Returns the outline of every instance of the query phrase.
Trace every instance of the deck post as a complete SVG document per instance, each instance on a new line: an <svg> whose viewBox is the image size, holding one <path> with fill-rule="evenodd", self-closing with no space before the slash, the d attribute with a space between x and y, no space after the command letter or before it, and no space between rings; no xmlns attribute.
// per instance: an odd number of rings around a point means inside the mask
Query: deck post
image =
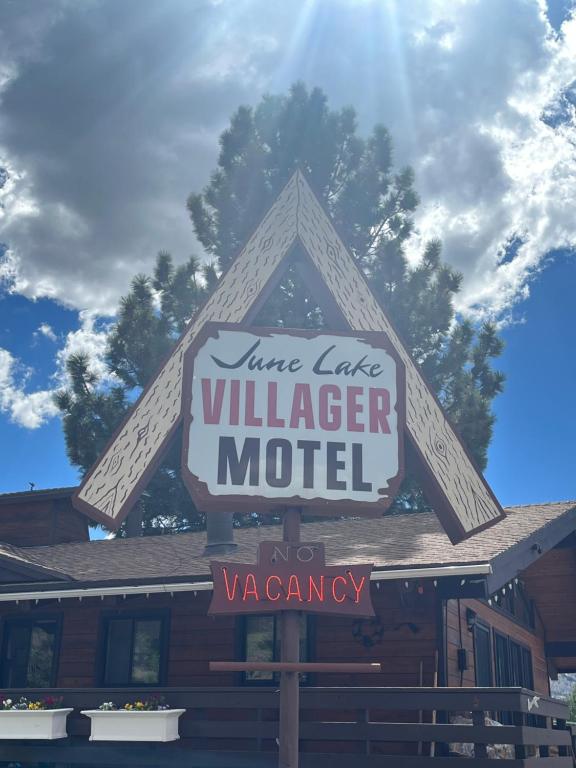
<svg viewBox="0 0 576 768"><path fill-rule="evenodd" d="M280 684L279 731L279 768L298 768L299 758L299 672L281 672ZM281 662L300 662L300 616L298 611L286 611L281 614L280 627L280 642ZM285 510L283 518L283 540L292 543L300 542L300 529L301 507L290 507Z"/></svg>

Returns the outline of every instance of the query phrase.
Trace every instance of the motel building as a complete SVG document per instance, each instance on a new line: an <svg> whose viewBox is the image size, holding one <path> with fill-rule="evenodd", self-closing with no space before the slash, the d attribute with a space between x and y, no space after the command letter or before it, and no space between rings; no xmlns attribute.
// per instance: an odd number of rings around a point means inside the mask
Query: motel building
<svg viewBox="0 0 576 768"><path fill-rule="evenodd" d="M551 697L551 681L564 672L576 672L576 501L561 501L503 509L475 466L362 278L301 172L296 172L261 223L79 487L0 495L0 688L2 702L51 698L52 710L0 709L0 766L127 768L403 768L488 767L488 760L501 759L510 767L568 768L575 765L567 704ZM89 522L100 522L115 531L132 512L168 445L182 433L182 477L197 508L206 513L207 532L89 540ZM329 329L316 332L253 328L254 318L289 263L298 266L321 305ZM406 453L433 512L395 516L386 513L403 478ZM233 512L274 513L270 526L234 528ZM169 709L141 710L141 703L160 698Z"/></svg>

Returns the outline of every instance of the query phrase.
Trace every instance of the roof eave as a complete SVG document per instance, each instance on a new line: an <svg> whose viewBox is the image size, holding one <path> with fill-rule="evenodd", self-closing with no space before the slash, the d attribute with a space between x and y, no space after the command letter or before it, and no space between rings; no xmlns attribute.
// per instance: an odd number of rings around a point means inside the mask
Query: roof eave
<svg viewBox="0 0 576 768"><path fill-rule="evenodd" d="M491 560L492 573L488 578L488 587L490 594L494 593L539 559L543 555L552 549L576 529L576 504L558 517L550 521L524 539L511 546Z"/></svg>

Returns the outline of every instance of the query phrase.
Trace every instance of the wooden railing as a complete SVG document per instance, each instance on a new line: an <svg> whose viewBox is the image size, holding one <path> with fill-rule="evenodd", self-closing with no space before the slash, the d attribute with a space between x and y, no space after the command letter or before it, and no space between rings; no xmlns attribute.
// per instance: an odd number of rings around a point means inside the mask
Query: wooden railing
<svg viewBox="0 0 576 768"><path fill-rule="evenodd" d="M301 768L456 768L460 766L483 768L494 765L490 759L493 744L511 746L501 751L507 768L524 766L563 768L573 767L571 735L566 726L567 705L520 688L303 688L301 694ZM21 694L33 699L47 694L64 697L64 705L76 709L68 718L68 739L50 742L0 740L0 763L18 762L29 765L50 763L69 766L185 768L274 768L277 762L278 694L274 689L228 688L168 688L153 691L164 696L172 707L187 709L180 721L180 741L159 744L88 742L90 723L79 710L95 708L105 700L121 704L138 696L138 689L78 689L3 691L13 699ZM487 714L508 724L501 726L485 725ZM463 755L463 744L469 745L468 756Z"/></svg>

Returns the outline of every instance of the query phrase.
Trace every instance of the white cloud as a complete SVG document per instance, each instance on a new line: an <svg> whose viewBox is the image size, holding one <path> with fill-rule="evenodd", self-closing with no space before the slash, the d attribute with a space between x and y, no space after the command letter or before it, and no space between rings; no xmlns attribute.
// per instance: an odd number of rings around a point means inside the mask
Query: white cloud
<svg viewBox="0 0 576 768"><path fill-rule="evenodd" d="M537 273L550 250L575 247L576 225L573 214L573 191L576 185L576 125L573 105L559 124L542 118L576 81L576 19L566 20L558 36L547 22L542 3L504 3L508 12L498 14L493 2L462 6L444 7L442 12L460 31L460 39L449 52L431 52L428 58L431 83L438 76L437 88L443 90L444 115L439 119L432 110L424 111L418 129L418 142L427 149L414 162L423 202L417 216L418 230L411 244L413 254L417 253L425 239L434 234L444 241L446 258L464 273L465 281L458 308L477 317L508 317L512 307L527 296L531 276ZM494 12L499 22L484 52L496 77L488 81L483 74L484 62L478 48L487 31L489 13ZM512 253L507 247L510 242L521 243Z"/></svg>
<svg viewBox="0 0 576 768"><path fill-rule="evenodd" d="M264 91L283 92L296 78L325 89L331 106L356 105L363 133L378 121L390 127L398 163L413 164L422 201L409 254L416 259L426 238L438 235L444 242L446 259L465 275L458 308L475 316L506 317L523 298L550 251L576 244L572 197L575 186L576 20L567 19L558 33L548 24L544 0L390 0L294 0L290 4L273 0L159 4L152 0L22 3L9 4L0 56L0 144L13 176L1 193L0 240L11 246L0 271L12 290L33 298L47 296L78 309L111 314L134 273L150 270L157 251L166 247L180 260L197 248L184 206L187 195L202 188L216 164L219 134L239 103L256 103Z"/></svg>
<svg viewBox="0 0 576 768"><path fill-rule="evenodd" d="M53 399L54 393L70 383L66 371L66 362L70 355L81 353L88 355L90 369L97 374L101 385L107 385L115 381L107 370L104 358L108 327L97 327L97 319L92 313L85 311L80 313L80 327L76 330L68 333L63 346L57 351L55 361L56 369L52 377L53 385L48 388L30 391L30 381L33 371L25 366L6 349L0 348L0 412L7 414L11 421L27 429L36 429L58 414L58 410L54 404ZM53 340L58 340L53 330L48 324L42 324L37 331Z"/></svg>
<svg viewBox="0 0 576 768"><path fill-rule="evenodd" d="M52 341L57 341L57 337L52 327L47 323L41 323L36 332L36 333L41 335L47 338Z"/></svg>
<svg viewBox="0 0 576 768"><path fill-rule="evenodd" d="M23 427L30 429L35 429L39 427L48 419L56 415L57 409L53 402L51 390L42 390L31 393L26 393L25 388L30 372L22 368L8 350L0 348L0 411L9 415L11 421Z"/></svg>
<svg viewBox="0 0 576 768"><path fill-rule="evenodd" d="M109 327L97 328L97 318L94 313L83 310L80 314L80 328L67 334L64 346L57 353L57 361L58 371L56 377L59 386L67 386L66 362L72 354L86 354L89 359L90 370L97 375L103 385L110 383L115 379L109 374L105 361L106 345Z"/></svg>

